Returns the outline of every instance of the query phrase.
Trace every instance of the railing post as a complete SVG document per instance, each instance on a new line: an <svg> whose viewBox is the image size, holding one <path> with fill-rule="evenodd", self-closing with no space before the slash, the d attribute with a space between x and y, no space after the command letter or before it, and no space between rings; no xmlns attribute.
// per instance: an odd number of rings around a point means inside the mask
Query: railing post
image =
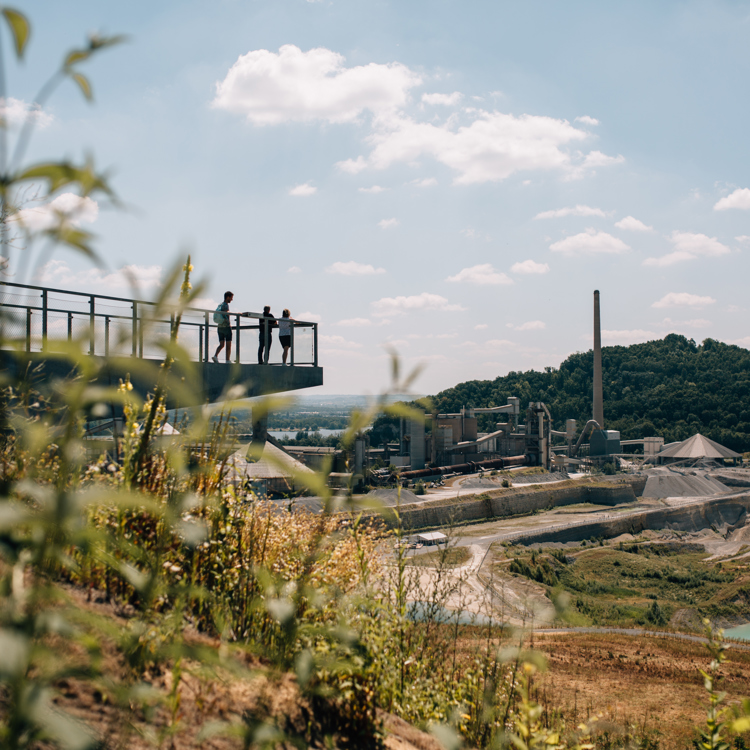
<svg viewBox="0 0 750 750"><path fill-rule="evenodd" d="M204 333L205 349L205 360L203 361L209 362L209 312L207 311L204 313L205 317L205 329Z"/></svg>
<svg viewBox="0 0 750 750"><path fill-rule="evenodd" d="M94 356L95 352L95 346L96 342L95 333L95 296L93 295L89 297L90 313L90 350L89 354Z"/></svg>
<svg viewBox="0 0 750 750"><path fill-rule="evenodd" d="M138 330L139 328L138 344L139 358L143 359L144 339L144 333L143 329L144 325L143 317L140 316Z"/></svg>
<svg viewBox="0 0 750 750"><path fill-rule="evenodd" d="M26 351L29 352L31 351L31 320L32 312L31 308L27 308L26 331Z"/></svg>
<svg viewBox="0 0 750 750"><path fill-rule="evenodd" d="M48 294L46 289L42 291L42 350L45 351L47 347L48 325Z"/></svg>
<svg viewBox="0 0 750 750"><path fill-rule="evenodd" d="M110 316L106 314L105 319L105 356L109 356L110 329Z"/></svg>
<svg viewBox="0 0 750 750"><path fill-rule="evenodd" d="M289 361L290 366L294 366L295 361L294 357L295 347L295 338L294 334L295 328L295 324L293 321L290 326L290 363Z"/></svg>
<svg viewBox="0 0 750 750"><path fill-rule="evenodd" d="M235 360L238 365L240 362L240 316L238 313L236 316L236 356Z"/></svg>
<svg viewBox="0 0 750 750"><path fill-rule="evenodd" d="M67 325L68 341L72 341L72 312L68 312L67 315Z"/></svg>
<svg viewBox="0 0 750 750"><path fill-rule="evenodd" d="M199 324L199 354L198 361L201 362L203 361L203 324Z"/></svg>
<svg viewBox="0 0 750 750"><path fill-rule="evenodd" d="M132 306L133 315L132 320L132 356L135 357L137 353L137 344L138 322L138 305L137 301L133 301Z"/></svg>
<svg viewBox="0 0 750 750"><path fill-rule="evenodd" d="M314 347L313 356L313 365L318 368L318 324L314 322L313 327L313 349Z"/></svg>

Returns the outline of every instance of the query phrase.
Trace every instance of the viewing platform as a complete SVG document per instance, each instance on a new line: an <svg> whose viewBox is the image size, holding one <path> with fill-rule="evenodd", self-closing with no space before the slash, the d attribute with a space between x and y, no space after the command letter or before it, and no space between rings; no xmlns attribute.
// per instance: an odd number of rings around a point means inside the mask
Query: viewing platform
<svg viewBox="0 0 750 750"><path fill-rule="evenodd" d="M136 390L143 393L154 389L154 383L140 378L136 360L150 360L157 363L164 359L164 343L169 339L175 323L175 313L160 316L155 302L0 281L0 325L3 331L0 361L5 370L26 369L29 363L43 366L40 371L45 378L67 377L75 372L70 360L60 354L66 342L79 341L86 355L107 359L98 381L102 385L116 385L129 374ZM270 354L266 364L257 364L262 313L232 311L228 313L232 329L231 362L225 363L225 350L221 351L219 364L212 362L211 358L219 342L213 310L185 308L181 317L177 340L194 364L191 403L169 399L168 408L193 406L222 399L232 385L244 386L246 397L297 390L323 385L323 370L318 364L318 323L291 320L291 345L286 365L282 364L282 349L276 327L271 332Z"/></svg>

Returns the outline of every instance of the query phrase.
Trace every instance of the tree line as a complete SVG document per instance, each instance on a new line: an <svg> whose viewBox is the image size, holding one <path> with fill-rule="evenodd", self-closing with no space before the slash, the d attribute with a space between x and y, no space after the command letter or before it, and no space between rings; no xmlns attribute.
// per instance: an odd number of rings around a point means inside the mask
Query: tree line
<svg viewBox="0 0 750 750"><path fill-rule="evenodd" d="M677 334L669 334L664 339L628 346L603 347L602 353L605 429L620 430L622 440L662 435L667 443L686 439L698 432L738 452L750 450L750 350L708 338L699 345L693 340ZM461 383L434 396L435 407L441 412L457 412L462 406L485 407L505 404L509 396L519 396L523 407L530 401L544 401L549 408L556 428L560 428L568 417L577 419L580 427L592 416L593 350L572 354L557 369L549 367L541 371L512 372L492 380L477 380ZM490 415L479 415L480 430L489 432L498 418Z"/></svg>

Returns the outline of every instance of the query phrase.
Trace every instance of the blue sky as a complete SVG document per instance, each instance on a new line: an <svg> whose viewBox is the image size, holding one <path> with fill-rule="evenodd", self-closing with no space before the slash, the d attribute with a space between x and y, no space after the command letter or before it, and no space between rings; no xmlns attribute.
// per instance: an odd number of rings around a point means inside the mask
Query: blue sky
<svg viewBox="0 0 750 750"><path fill-rule="evenodd" d="M635 343L676 331L699 341L708 336L750 347L747 305L750 191L747 139L750 6L742 2L527 2L226 0L115 4L92 1L19 5L32 19L33 33L25 64L9 67L9 95L23 108L64 53L92 30L129 35L129 41L85 65L96 95L90 106L66 83L45 108L29 159L93 154L107 169L126 210L82 205L77 221L94 232L106 269L97 271L66 250L57 253L51 266L36 269L36 278L59 285L125 294L122 266L134 266L147 291L182 251L191 250L197 274L209 280L206 305L217 302L227 287L235 292L234 309L259 311L265 305L319 322L327 393L374 392L387 384L387 347L398 350L406 366L426 364L416 390L430 393L468 379L492 378L510 371L556 366L571 352L591 348L591 292L601 289L604 343Z"/></svg>

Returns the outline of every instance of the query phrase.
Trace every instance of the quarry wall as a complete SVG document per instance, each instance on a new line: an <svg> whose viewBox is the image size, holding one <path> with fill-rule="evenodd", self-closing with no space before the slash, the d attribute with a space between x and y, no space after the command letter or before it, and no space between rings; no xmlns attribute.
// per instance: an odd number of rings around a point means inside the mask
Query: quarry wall
<svg viewBox="0 0 750 750"><path fill-rule="evenodd" d="M642 494L646 480L639 477L629 477L612 483L601 482L565 487L539 487L527 490L501 491L489 491L480 495L474 495L448 502L403 506L400 512L403 526L412 531L422 529L481 522L527 514L562 506L583 503L613 506L625 503L633 503Z"/></svg>
<svg viewBox="0 0 750 750"><path fill-rule="evenodd" d="M713 527L727 533L745 525L747 513L750 508L750 493L729 497L707 498L687 505L646 510L618 518L608 518L599 522L586 522L565 527L550 528L514 535L512 541L526 545L539 543L562 542L579 542L585 539L617 537L622 534L638 534L645 530L660 530L667 529L690 532Z"/></svg>

